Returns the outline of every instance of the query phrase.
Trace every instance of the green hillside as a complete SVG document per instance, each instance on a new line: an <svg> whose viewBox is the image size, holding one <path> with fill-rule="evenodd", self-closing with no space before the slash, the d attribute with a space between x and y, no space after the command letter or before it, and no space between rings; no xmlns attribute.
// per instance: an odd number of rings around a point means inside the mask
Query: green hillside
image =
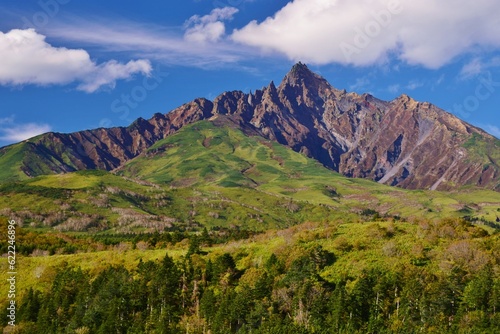
<svg viewBox="0 0 500 334"><path fill-rule="evenodd" d="M22 172L22 162L27 152L25 143L20 143L5 147L0 149L0 178L1 182L10 181L20 180L29 178Z"/></svg>
<svg viewBox="0 0 500 334"><path fill-rule="evenodd" d="M64 147L62 144L56 145L44 134L16 144L11 145L6 147L0 148L0 182L25 180L29 179L29 175L33 176L54 174L58 171L65 170L78 170L67 158L67 152L68 148ZM47 148L48 143L51 143L56 151L60 153L60 158L54 157Z"/></svg>
<svg viewBox="0 0 500 334"><path fill-rule="evenodd" d="M143 155L126 164L117 174L141 179L175 188L196 187L206 189L216 189L223 194L231 195L235 192L246 201L254 202L253 196L244 196L257 192L287 198L300 202L326 206L347 212L360 213L367 210L374 210L381 214L390 216L439 218L471 215L478 218L494 221L500 204L500 194L493 191L469 188L454 192L412 191L387 186L363 179L351 179L327 169L317 162L276 143L257 137L247 136L239 130L231 127L219 127L208 121L203 121L186 127L176 134L158 142ZM246 189L244 194L240 194L242 188Z"/></svg>
<svg viewBox="0 0 500 334"><path fill-rule="evenodd" d="M308 221L325 221L338 220L354 222L372 219L412 220L423 218L434 219L463 217L494 228L500 205L500 193L472 188L454 192L411 191L387 186L363 179L349 179L325 168L317 162L280 145L257 137L249 136L229 126L217 126L207 120L181 129L177 134L158 142L146 152L113 173L102 171L86 171L37 177L20 182L5 182L0 185L0 215L17 218L27 227L49 229L67 232L124 233L151 232L169 230L198 230L202 226L210 227L219 226L223 227L236 226L244 229L257 230L289 226Z"/></svg>

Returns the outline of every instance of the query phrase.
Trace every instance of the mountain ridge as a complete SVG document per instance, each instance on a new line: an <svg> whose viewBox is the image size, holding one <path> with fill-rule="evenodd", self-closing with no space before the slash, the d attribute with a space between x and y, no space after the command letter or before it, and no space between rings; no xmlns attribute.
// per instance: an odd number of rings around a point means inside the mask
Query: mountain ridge
<svg viewBox="0 0 500 334"><path fill-rule="evenodd" d="M18 144L0 148L0 168L10 146L23 145L27 154L15 163L27 177L52 173L61 173L85 169L99 169L112 170L135 158L156 142L174 133L184 126L205 119L212 119L223 116L235 125L253 134L278 142L319 161L325 166L346 176L372 179L381 183L412 189L446 190L466 185L471 185L499 190L499 176L500 140L427 102L419 102L404 94L391 101L380 100L368 94L359 95L334 88L325 79L309 70L305 64L296 63L277 87L272 81L268 86L249 93L239 91L223 92L212 101L202 98L198 98L177 108L166 114L156 114L149 120L139 118L127 127L88 130L68 134L48 133ZM20 178L19 174L9 179Z"/></svg>

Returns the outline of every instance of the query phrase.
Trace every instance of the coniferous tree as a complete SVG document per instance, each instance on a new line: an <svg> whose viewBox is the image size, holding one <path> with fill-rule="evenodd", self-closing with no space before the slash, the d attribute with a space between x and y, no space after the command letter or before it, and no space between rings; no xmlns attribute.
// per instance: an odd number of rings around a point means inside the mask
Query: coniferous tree
<svg viewBox="0 0 500 334"><path fill-rule="evenodd" d="M38 315L41 304L41 293L30 288L27 294L24 298L19 309L18 316L19 321L36 322L38 318Z"/></svg>
<svg viewBox="0 0 500 334"><path fill-rule="evenodd" d="M172 333L176 331L178 322L182 311L181 298L181 289L182 285L181 280L182 274L181 272L171 257L167 254L163 260L159 270L156 272L151 284L152 288L150 292L150 297L152 301L154 311L153 312L159 323L158 327L161 333Z"/></svg>

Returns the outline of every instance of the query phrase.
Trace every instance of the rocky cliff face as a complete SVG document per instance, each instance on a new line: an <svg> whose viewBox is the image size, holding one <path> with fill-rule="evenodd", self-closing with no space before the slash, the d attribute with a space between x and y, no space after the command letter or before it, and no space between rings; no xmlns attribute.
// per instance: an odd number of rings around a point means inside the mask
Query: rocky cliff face
<svg viewBox="0 0 500 334"><path fill-rule="evenodd" d="M205 99L198 99L182 106L164 115L156 114L149 120L139 119L127 128L99 129L68 134L50 133L29 141L30 151L41 159L30 159L31 163L24 162L23 171L28 175L38 175L41 167L34 168L33 160L57 173L85 169L101 169L112 170L138 155L155 142L173 133L185 125L204 119L214 119L223 118L245 130L278 142L319 161L326 166L347 176L367 178L383 183L413 189L449 189L464 185L475 185L500 190L499 173L500 141L481 130L426 102L421 104L405 94L390 102L383 101L367 94L360 95L335 89L323 78L311 72L306 65L299 63L294 66L277 87L272 81L269 86L249 94L238 91L223 93L212 102Z"/></svg>
<svg viewBox="0 0 500 334"><path fill-rule="evenodd" d="M273 83L263 89L247 95L240 92L224 93L215 100L213 114L229 114L251 124L265 137L279 142L320 161L326 166L347 176L368 178L382 183L414 189L449 189L463 185L476 185L499 190L499 169L500 141L488 134L427 102L421 104L405 94L390 102L383 101L367 94L360 95L335 89L323 78L313 73L304 65L299 63L288 73L277 88Z"/></svg>

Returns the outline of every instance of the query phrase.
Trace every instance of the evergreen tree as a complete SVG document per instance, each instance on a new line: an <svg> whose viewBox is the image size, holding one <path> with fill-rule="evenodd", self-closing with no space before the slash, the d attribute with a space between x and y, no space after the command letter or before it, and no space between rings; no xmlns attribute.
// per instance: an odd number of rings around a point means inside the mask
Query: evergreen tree
<svg viewBox="0 0 500 334"><path fill-rule="evenodd" d="M201 314L208 322L210 324L212 323L215 317L218 307L218 302L216 297L212 289L206 289L203 294L200 301L200 310Z"/></svg>
<svg viewBox="0 0 500 334"><path fill-rule="evenodd" d="M17 315L20 322L21 321L32 322L36 322L38 318L38 315L41 304L41 294L39 291L35 291L30 287L27 294L23 299Z"/></svg>
<svg viewBox="0 0 500 334"><path fill-rule="evenodd" d="M182 273L174 262L172 258L167 254L163 260L159 269L153 278L149 295L153 314L158 320L160 333L168 333L175 332L182 311L181 298L181 281Z"/></svg>
<svg viewBox="0 0 500 334"><path fill-rule="evenodd" d="M189 257L194 254L198 254L201 252L200 247L201 242L199 238L195 235L192 235L189 240L189 244L188 249L186 256L187 257Z"/></svg>
<svg viewBox="0 0 500 334"><path fill-rule="evenodd" d="M347 322L349 315L347 312L347 306L348 302L347 297L347 292L345 288L345 281L341 281L337 283L333 292L330 296L328 303L329 311L328 319L329 327L335 332L339 333L343 327Z"/></svg>

